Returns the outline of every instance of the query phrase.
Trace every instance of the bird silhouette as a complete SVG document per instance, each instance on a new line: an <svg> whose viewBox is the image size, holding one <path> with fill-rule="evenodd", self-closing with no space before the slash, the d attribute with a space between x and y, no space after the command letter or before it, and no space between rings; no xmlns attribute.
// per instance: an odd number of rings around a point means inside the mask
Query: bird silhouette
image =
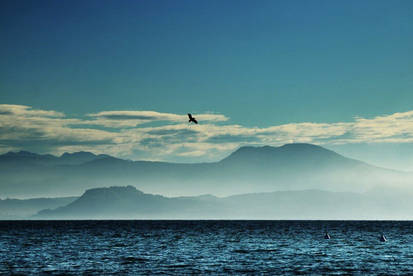
<svg viewBox="0 0 413 276"><path fill-rule="evenodd" d="M198 121L189 113L188 112L189 122L189 123L194 122L192 123L198 124Z"/></svg>

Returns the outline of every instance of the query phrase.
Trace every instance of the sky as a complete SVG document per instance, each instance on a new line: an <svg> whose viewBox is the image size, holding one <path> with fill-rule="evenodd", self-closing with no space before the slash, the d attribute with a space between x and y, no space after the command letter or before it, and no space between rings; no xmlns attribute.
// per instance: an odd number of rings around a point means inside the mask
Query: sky
<svg viewBox="0 0 413 276"><path fill-rule="evenodd" d="M413 86L413 1L408 1L212 1L4 1L0 2L0 151L21 150L55 154L83 150L114 155L122 158L182 162L217 161L242 145L280 145L293 142L305 142L319 144L348 156L381 166L413 171ZM186 115L190 111L199 121L200 125L188 125Z"/></svg>

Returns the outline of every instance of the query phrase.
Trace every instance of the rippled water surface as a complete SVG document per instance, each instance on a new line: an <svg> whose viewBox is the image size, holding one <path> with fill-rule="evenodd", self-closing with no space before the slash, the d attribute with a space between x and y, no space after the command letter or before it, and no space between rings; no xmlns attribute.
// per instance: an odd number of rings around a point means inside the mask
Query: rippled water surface
<svg viewBox="0 0 413 276"><path fill-rule="evenodd" d="M345 273L366 274L413 274L413 222L309 221L7 221L1 221L0 226L0 274L29 273L72 274L84 273L89 274L154 274L158 273L179 274L241 274L274 273L294 274ZM388 242L380 242L379 237L383 233L388 237ZM326 230L330 233L331 239L326 241L323 237Z"/></svg>

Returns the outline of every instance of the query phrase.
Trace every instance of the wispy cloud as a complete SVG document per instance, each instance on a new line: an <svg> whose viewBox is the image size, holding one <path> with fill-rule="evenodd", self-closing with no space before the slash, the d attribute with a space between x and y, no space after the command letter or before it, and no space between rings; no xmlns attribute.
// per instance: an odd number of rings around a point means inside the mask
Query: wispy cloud
<svg viewBox="0 0 413 276"><path fill-rule="evenodd" d="M92 147L96 145L105 144L114 144L116 137L115 133L89 128L75 128L70 126L84 123L80 119L66 118L64 114L60 112L43 110L32 109L31 107L18 105L0 105L0 144L2 148L36 150L54 152L60 148L69 145L88 146Z"/></svg>
<svg viewBox="0 0 413 276"><path fill-rule="evenodd" d="M102 112L89 114L87 115L95 120L89 121L89 123L98 125L102 125L108 127L113 127L117 128L122 127L133 127L145 123L158 121L177 122L182 122L187 120L187 115L181 115L170 113L162 113L154 111L104 111ZM217 114L198 114L197 117L200 120L204 121L219 122L226 121L229 119L223 115Z"/></svg>
<svg viewBox="0 0 413 276"><path fill-rule="evenodd" d="M351 122L321 123L305 122L277 125L260 128L256 127L246 127L228 122L228 117L220 114L194 114L201 123L197 125L188 125L186 114L163 113L154 111L106 111L85 115L82 119L69 117L58 111L34 109L28 106L18 105L0 105L0 151L25 149L29 150L56 153L67 151L87 150L98 153L105 153L134 159L173 160L216 160L238 147L246 144L263 145L280 145L293 142L304 142L325 145L357 143L400 143L413 142L413 111L383 115L372 118L365 118L357 117ZM147 126L147 122L158 122L159 126ZM102 131L101 126L110 128Z"/></svg>
<svg viewBox="0 0 413 276"><path fill-rule="evenodd" d="M14 115L18 116L35 117L64 117L64 114L56 111L40 110L32 109L31 107L22 105L18 105L0 104L0 115Z"/></svg>

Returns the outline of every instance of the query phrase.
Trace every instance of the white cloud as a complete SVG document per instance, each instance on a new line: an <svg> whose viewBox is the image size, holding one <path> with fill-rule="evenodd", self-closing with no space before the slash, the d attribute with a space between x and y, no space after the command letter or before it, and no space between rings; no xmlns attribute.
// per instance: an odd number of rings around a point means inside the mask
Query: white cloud
<svg viewBox="0 0 413 276"><path fill-rule="evenodd" d="M62 113L54 111L40 110L32 109L31 107L22 105L16 105L0 104L0 115L13 115L29 117L62 117L65 115Z"/></svg>
<svg viewBox="0 0 413 276"><path fill-rule="evenodd" d="M109 144L113 143L117 136L115 133L89 128L76 128L71 125L84 123L79 119L66 118L63 113L53 111L39 110L33 109L27 106L9 105L0 105L0 147L12 150L21 149L54 152L59 148L69 145L89 145L93 146L101 144Z"/></svg>
<svg viewBox="0 0 413 276"><path fill-rule="evenodd" d="M352 122L320 123L306 122L285 124L266 127L246 127L226 122L229 118L220 114L194 114L201 124L196 125L187 123L187 115L149 111L107 111L91 114L86 114L85 119L71 118L60 112L54 111L33 109L29 106L15 105L0 105L0 151L24 149L29 150L56 153L67 151L87 150L97 153L105 153L125 158L163 160L194 160L210 161L218 159L240 146L248 144L278 146L286 143L297 142L314 143L324 145L356 143L400 143L413 142L413 111L378 116L370 119L357 117ZM140 124L156 121L162 125L154 127ZM99 126L111 127L111 130L102 130L95 127Z"/></svg>
<svg viewBox="0 0 413 276"><path fill-rule="evenodd" d="M88 114L88 116L95 119L88 122L91 124L102 125L108 127L118 128L127 127L133 127L145 123L157 121L182 122L188 119L187 115L182 115L170 113L162 113L154 111L103 111L103 112ZM206 121L219 122L228 120L228 118L223 115L219 114L199 114L195 116L199 120Z"/></svg>

